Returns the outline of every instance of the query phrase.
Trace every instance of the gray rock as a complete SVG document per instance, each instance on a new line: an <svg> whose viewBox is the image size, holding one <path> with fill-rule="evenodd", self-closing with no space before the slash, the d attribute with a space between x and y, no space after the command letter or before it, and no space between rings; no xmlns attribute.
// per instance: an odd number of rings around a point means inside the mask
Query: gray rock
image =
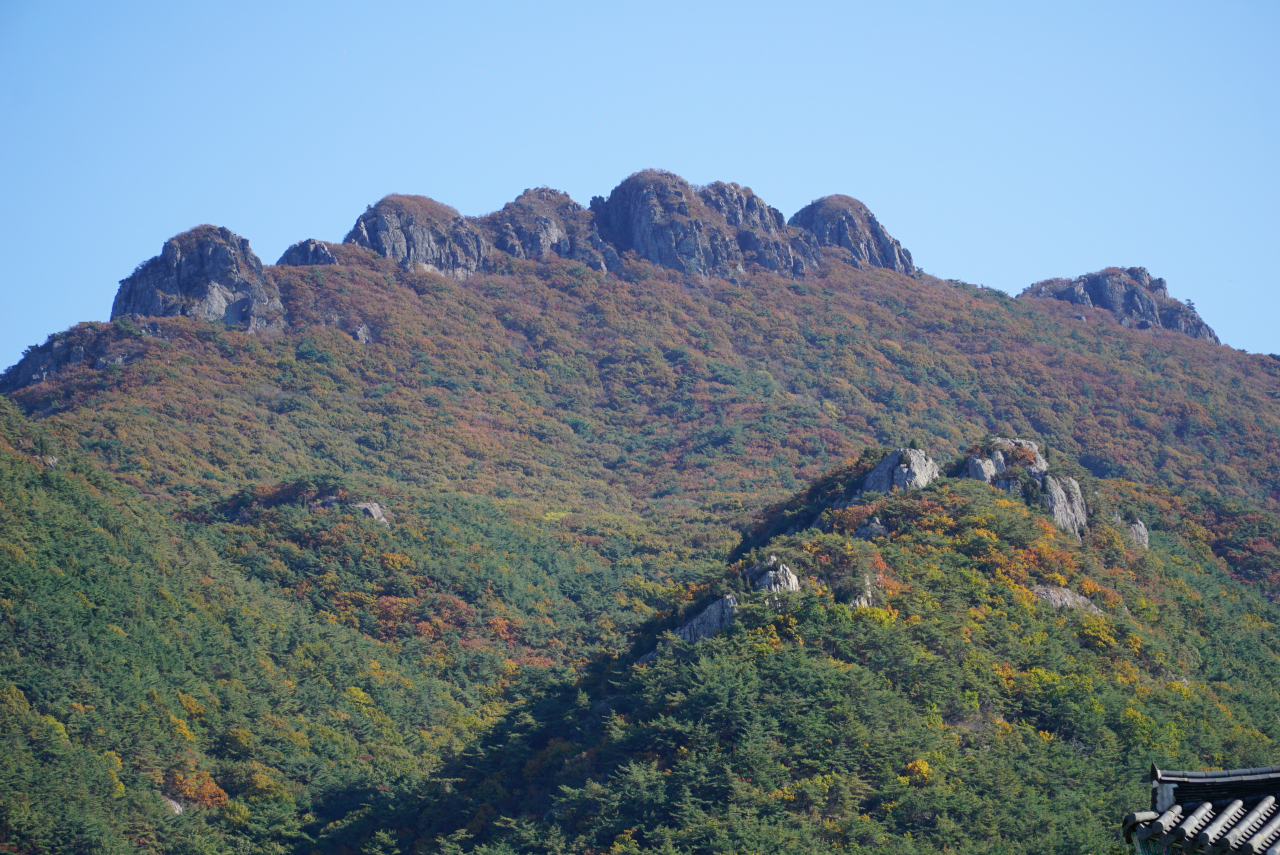
<svg viewBox="0 0 1280 855"><path fill-rule="evenodd" d="M1046 475L1043 480L1044 488L1044 501L1058 527L1064 531L1070 532L1079 536L1080 532L1087 524L1087 511L1078 482L1074 478L1066 477L1061 479Z"/></svg>
<svg viewBox="0 0 1280 855"><path fill-rule="evenodd" d="M44 345L28 349L21 360L5 372L0 388L6 391L22 388L40 383L53 377L63 368L85 362L85 349L83 345L72 343L52 336Z"/></svg>
<svg viewBox="0 0 1280 855"><path fill-rule="evenodd" d="M730 595L726 595L707 606L691 619L676 630L676 634L687 642L694 642L711 636L730 625L737 609L737 599Z"/></svg>
<svg viewBox="0 0 1280 855"><path fill-rule="evenodd" d="M1134 543L1144 549L1150 549L1149 533L1147 528L1141 520L1137 520L1128 527L1129 534Z"/></svg>
<svg viewBox="0 0 1280 855"><path fill-rule="evenodd" d="M261 262L250 249L248 241L223 228L203 225L168 240L159 255L142 264L127 278L122 280L112 308L112 321L124 315L197 317L229 323L244 323L251 330L284 327L284 313L278 288L264 276Z"/></svg>
<svg viewBox="0 0 1280 855"><path fill-rule="evenodd" d="M1022 482L1011 478L997 478L993 483L994 487L1014 497L1021 497L1023 492Z"/></svg>
<svg viewBox="0 0 1280 855"><path fill-rule="evenodd" d="M878 517L873 517L865 522L855 530L854 535L857 539L868 540L879 537L886 537L888 534L887 530Z"/></svg>
<svg viewBox="0 0 1280 855"><path fill-rule="evenodd" d="M294 266L309 266L332 265L339 263L328 243L313 239L309 239L295 244L289 247L277 262L277 265Z"/></svg>
<svg viewBox="0 0 1280 855"><path fill-rule="evenodd" d="M1089 599L1066 588L1037 585L1034 590L1035 596L1055 608L1071 608L1086 611L1099 616L1103 613Z"/></svg>
<svg viewBox="0 0 1280 855"><path fill-rule="evenodd" d="M745 272L741 250L723 214L709 207L687 181L671 173L658 170L647 170L632 175L614 188L607 200L601 197L592 198L591 209L602 237L611 243L620 254L631 251L656 264L690 274L734 276Z"/></svg>
<svg viewBox="0 0 1280 855"><path fill-rule="evenodd" d="M494 247L478 227L459 215L455 209L421 196L389 195L361 215L344 241L371 249L407 267L437 272L459 281L464 280L487 265Z"/></svg>
<svg viewBox="0 0 1280 855"><path fill-rule="evenodd" d="M619 267L621 263L615 251L600 236L591 213L561 191L543 187L528 190L500 210L476 221L485 228L496 248L518 258L546 259L552 254L562 258L576 260L595 270L603 271Z"/></svg>
<svg viewBox="0 0 1280 855"><path fill-rule="evenodd" d="M1025 466L1025 470L1039 481L1041 476L1048 471L1048 465L1046 459L1040 454L1037 443L1027 440L997 437L992 441L996 449L993 453L993 459L997 461L998 471L1003 472L1007 464L1007 456L1001 450L1010 451L1016 448L1026 449L1033 453L1033 462Z"/></svg>
<svg viewBox="0 0 1280 855"><path fill-rule="evenodd" d="M787 277L801 277L821 266L828 256L859 267L878 266L909 274L915 271L908 252L889 236L865 207L849 197L831 196L814 203L788 221L747 187L721 181L698 189L672 173L650 169L629 177L612 191L608 199L596 196L591 205L601 236L620 252L633 251L651 262L687 273L735 277L755 265Z"/></svg>
<svg viewBox="0 0 1280 855"><path fill-rule="evenodd" d="M706 206L720 214L734 235L745 264L753 263L777 273L798 277L818 267L822 261L819 244L813 235L801 229L789 227L781 213L767 204L750 190L735 183L716 182L700 190L699 195Z"/></svg>
<svg viewBox="0 0 1280 855"><path fill-rule="evenodd" d="M797 212L788 223L792 226L802 228L814 236L819 246L837 248L844 251L844 260L858 268L879 267L912 276L916 270L911 255L896 239L892 238L865 205L849 196L833 195L819 199Z"/></svg>
<svg viewBox="0 0 1280 855"><path fill-rule="evenodd" d="M1026 440L997 437L992 441L993 449L989 458L978 455L971 456L967 462L966 473L968 477L977 480L982 480L1015 497L1023 495L1022 483L1016 477L999 477L1014 465L1011 460L1014 450L1025 449L1034 455L1033 462L1021 467L1041 484L1048 467L1047 460L1038 452L1038 445L1034 442Z"/></svg>
<svg viewBox="0 0 1280 855"><path fill-rule="evenodd" d="M979 480L989 483L993 481L998 471L993 460L989 458L974 455L967 460L967 475L970 479Z"/></svg>
<svg viewBox="0 0 1280 855"><path fill-rule="evenodd" d="M862 490L869 492L888 492L895 487L899 489L923 489L939 477L941 473L936 463L923 452L915 449L901 448L895 450L866 476Z"/></svg>
<svg viewBox="0 0 1280 855"><path fill-rule="evenodd" d="M1036 283L1025 290L1021 296L1043 297L1066 301L1078 305L1103 309L1111 312L1123 327L1134 329L1166 329L1216 343L1221 343L1215 333L1200 317L1193 307L1169 297L1166 280L1151 277L1145 267L1109 268L1071 280L1055 279Z"/></svg>
<svg viewBox="0 0 1280 855"><path fill-rule="evenodd" d="M771 555L768 560L757 564L745 572L748 578L757 590L770 592L785 591L799 591L801 586L800 580L791 570L788 566L779 562L776 556Z"/></svg>
<svg viewBox="0 0 1280 855"><path fill-rule="evenodd" d="M372 502L366 503L358 503L353 506L361 511L367 516L384 525L389 525L385 510L380 504Z"/></svg>

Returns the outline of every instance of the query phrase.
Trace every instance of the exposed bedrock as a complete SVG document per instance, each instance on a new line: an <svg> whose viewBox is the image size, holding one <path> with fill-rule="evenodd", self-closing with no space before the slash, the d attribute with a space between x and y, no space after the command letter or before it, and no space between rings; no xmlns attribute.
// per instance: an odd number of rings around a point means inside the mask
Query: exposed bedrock
<svg viewBox="0 0 1280 855"><path fill-rule="evenodd" d="M113 320L126 315L159 316L188 316L244 324L251 330L284 326L284 314L278 290L263 274L262 263L249 247L249 241L221 227L202 225L174 237L165 242L159 255L143 263L126 279L122 280L113 304L111 316Z"/></svg>
<svg viewBox="0 0 1280 855"><path fill-rule="evenodd" d="M1145 267L1109 268L1072 279L1053 279L1033 284L1023 292L1023 296L1045 297L1060 300L1087 307L1094 307L1107 310L1125 327L1135 329L1166 329L1216 343L1221 343L1215 333L1201 318L1191 305L1170 297L1165 279L1151 277Z"/></svg>

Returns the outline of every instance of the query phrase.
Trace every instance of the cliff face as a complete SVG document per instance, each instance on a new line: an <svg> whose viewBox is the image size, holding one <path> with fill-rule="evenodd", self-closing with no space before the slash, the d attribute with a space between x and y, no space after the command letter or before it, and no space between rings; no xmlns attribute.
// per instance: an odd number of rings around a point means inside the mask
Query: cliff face
<svg viewBox="0 0 1280 855"><path fill-rule="evenodd" d="M909 254L889 235L859 201L843 196L831 196L809 205L788 223L778 210L769 206L751 190L732 183L717 182L700 189L668 171L648 170L631 176L612 191L608 199L596 197L591 204L601 235L621 252L632 250L649 261L684 272L731 277L745 273L752 264L785 276L800 277L822 266L824 247L834 248L834 257L856 267L879 266L910 275L915 270Z"/></svg>
<svg viewBox="0 0 1280 855"><path fill-rule="evenodd" d="M1124 268L1112 268L1078 277L1074 280L1056 279L1036 283L1024 291L1022 296L1044 297L1061 300L1086 307L1102 308L1111 312L1124 327L1135 329L1165 329L1220 344L1218 337L1191 306L1169 297L1165 279L1152 277L1144 267Z"/></svg>
<svg viewBox="0 0 1280 855"><path fill-rule="evenodd" d="M125 315L160 316L182 315L222 321L229 324L245 324L250 330L284 326L283 309L278 290L263 274L263 265L249 247L248 241L224 228L203 225L174 237L165 243L160 254L139 266L132 275L122 281L112 307L112 320Z"/></svg>
<svg viewBox="0 0 1280 855"><path fill-rule="evenodd" d="M497 248L519 259L546 258L549 253L578 261L593 269L601 271L617 267L620 263L615 250L601 239L590 212L561 191L543 187L528 190L500 210L478 220L488 233Z"/></svg>
<svg viewBox="0 0 1280 855"><path fill-rule="evenodd" d="M596 196L590 205L602 236L613 244L618 252L635 251L639 256L662 266L692 274L718 274L728 276L744 273L742 254L722 213L709 207L688 182L672 173L650 170L630 176L613 190L607 200Z"/></svg>
<svg viewBox="0 0 1280 855"><path fill-rule="evenodd" d="M404 265L441 273L460 282L487 265L493 249L492 243L475 225L459 215L455 209L421 196L389 195L361 215L345 239L345 243L353 243L373 250Z"/></svg>

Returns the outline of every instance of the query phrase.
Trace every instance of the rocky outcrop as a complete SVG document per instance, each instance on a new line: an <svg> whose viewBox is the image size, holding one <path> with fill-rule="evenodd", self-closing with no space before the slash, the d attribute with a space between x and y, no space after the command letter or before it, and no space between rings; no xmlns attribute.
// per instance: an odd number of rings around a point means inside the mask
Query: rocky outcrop
<svg viewBox="0 0 1280 855"><path fill-rule="evenodd" d="M379 503L371 502L365 503L358 503L353 506L357 509L361 511L364 515L384 525L390 525L386 510Z"/></svg>
<svg viewBox="0 0 1280 855"><path fill-rule="evenodd" d="M747 187L720 181L699 189L672 173L651 169L628 177L605 198L595 197L590 205L602 237L620 252L633 251L651 262L688 273L733 277L746 272L753 265L790 277L800 277L818 268L824 262L824 247L832 249L832 257L860 267L878 266L909 274L915 271L909 254L887 233L861 203L844 196L831 196L814 203L788 221Z"/></svg>
<svg viewBox="0 0 1280 855"><path fill-rule="evenodd" d="M517 258L545 259L552 254L563 258L576 260L595 270L604 271L621 265L616 253L600 236L591 213L561 191L542 187L528 190L500 210L476 221L486 229L495 247Z"/></svg>
<svg viewBox="0 0 1280 855"><path fill-rule="evenodd" d="M813 236L819 246L843 249L844 261L860 268L877 267L893 270L908 275L915 273L915 267L910 252L888 233L864 204L850 196L832 195L817 200L799 211L789 220L789 225L803 229Z"/></svg>
<svg viewBox="0 0 1280 855"><path fill-rule="evenodd" d="M1109 268L1071 280L1055 279L1036 283L1024 291L1022 296L1045 297L1110 311L1124 327L1135 329L1166 329L1220 344L1215 333L1200 317L1192 306L1170 298L1165 280L1151 277L1145 267L1124 268Z"/></svg>
<svg viewBox="0 0 1280 855"><path fill-rule="evenodd" d="M288 248L278 261L276 265L297 266L337 265L338 261L328 243L313 239L309 239L294 244Z"/></svg>
<svg viewBox="0 0 1280 855"><path fill-rule="evenodd" d="M1014 496L1022 495L1022 483L1017 479L1015 469L1023 469L1043 487L1043 478L1048 469L1047 460L1040 454L1037 443L1027 440L996 437L990 441L990 451L986 454L971 455L966 462L966 475L972 479L984 481Z"/></svg>
<svg viewBox="0 0 1280 855"><path fill-rule="evenodd" d="M857 528L854 532L854 536L859 539L865 540L869 540L880 537L886 537L888 534L887 528L882 524L879 517L872 517Z"/></svg>
<svg viewBox="0 0 1280 855"><path fill-rule="evenodd" d="M866 492L890 492L892 488L905 489L923 489L939 477L941 473L936 463L922 451L908 448L900 448L895 450L870 472L865 478L862 489Z"/></svg>
<svg viewBox="0 0 1280 855"><path fill-rule="evenodd" d="M716 182L700 190L699 195L706 207L718 213L736 241L743 265L755 264L782 275L801 276L819 266L821 258L817 242L810 233L788 227L782 213L767 204L749 188L745 188L735 183Z"/></svg>
<svg viewBox="0 0 1280 855"><path fill-rule="evenodd" d="M1061 478L1045 475L1043 479L1043 500L1058 527L1063 530L1078 535L1087 525L1087 509L1078 483L1074 478L1066 477Z"/></svg>
<svg viewBox="0 0 1280 855"><path fill-rule="evenodd" d="M745 572L748 579L758 591L776 592L781 591L800 591L800 580L791 570L788 566L779 562L776 556L771 555L767 561L760 562Z"/></svg>
<svg viewBox="0 0 1280 855"><path fill-rule="evenodd" d="M1150 549L1150 544L1149 531L1145 525L1140 519L1128 526L1128 533L1135 544L1143 549Z"/></svg>
<svg viewBox="0 0 1280 855"><path fill-rule="evenodd" d="M1070 608L1085 611L1100 616L1103 612L1095 606L1089 599L1064 587L1056 587L1037 585L1034 590L1035 596L1042 601L1055 608Z"/></svg>
<svg viewBox="0 0 1280 855"><path fill-rule="evenodd" d="M620 253L634 251L641 257L662 266L692 274L733 276L745 272L740 251L723 215L708 207L690 184L678 176L661 170L647 170L631 176L614 188L607 200L601 197L592 198L591 208L601 235Z"/></svg>
<svg viewBox="0 0 1280 855"><path fill-rule="evenodd" d="M159 255L142 264L127 278L122 280L113 304L111 316L113 320L126 315L199 317L231 324L244 324L251 330L284 327L284 313L278 290L263 274L263 264L250 249L248 241L223 228L203 225L167 240Z"/></svg>
<svg viewBox="0 0 1280 855"><path fill-rule="evenodd" d="M687 642L694 642L712 636L730 625L737 608L737 599L730 595L726 595L707 606L691 619L676 630L676 635Z"/></svg>
<svg viewBox="0 0 1280 855"><path fill-rule="evenodd" d="M85 362L85 348L83 344L69 342L58 339L52 339L42 346L29 348L21 360L5 372L0 387L4 392L40 383L55 376L62 368Z"/></svg>
<svg viewBox="0 0 1280 855"><path fill-rule="evenodd" d="M343 242L368 248L407 267L437 272L459 281L464 280L487 265L493 250L491 242L475 224L462 217L455 209L421 196L389 195L360 216Z"/></svg>
<svg viewBox="0 0 1280 855"><path fill-rule="evenodd" d="M605 197L594 197L588 211L561 192L545 187L528 190L498 211L482 217L461 217L455 209L421 196L389 195L363 213L344 241L366 247L405 265L436 271L460 281L480 271L499 269L504 254L522 259L544 259L553 254L602 271L618 269L624 252L632 251L650 262L686 273L734 278L756 267L794 278L808 274L832 258L860 267L879 266L909 274L915 271L911 258L862 204L846 196L831 196L811 204L789 222L747 187L721 181L700 188L669 172L648 169L628 177ZM315 240L292 246L279 263L294 265L322 263L329 248Z"/></svg>

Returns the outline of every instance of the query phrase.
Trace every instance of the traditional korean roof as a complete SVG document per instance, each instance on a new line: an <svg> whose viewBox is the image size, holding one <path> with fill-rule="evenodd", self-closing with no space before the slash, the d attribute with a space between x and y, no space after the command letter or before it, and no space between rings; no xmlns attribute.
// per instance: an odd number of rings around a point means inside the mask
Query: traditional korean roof
<svg viewBox="0 0 1280 855"><path fill-rule="evenodd" d="M1210 772L1198 772L1159 770L1153 765L1151 771L1152 796L1150 810L1127 814L1123 823L1124 838L1141 855L1202 852L1212 855L1228 853L1248 853L1252 855L1280 855L1280 766Z"/></svg>

